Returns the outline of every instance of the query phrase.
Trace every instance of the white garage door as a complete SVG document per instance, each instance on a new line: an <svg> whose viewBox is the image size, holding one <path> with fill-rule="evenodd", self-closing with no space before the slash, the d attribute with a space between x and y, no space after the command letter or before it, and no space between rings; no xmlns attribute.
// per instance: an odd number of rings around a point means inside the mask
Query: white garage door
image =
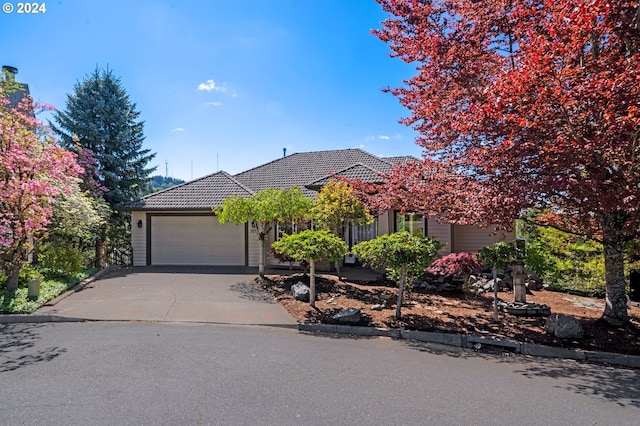
<svg viewBox="0 0 640 426"><path fill-rule="evenodd" d="M244 226L239 226L232 224L219 224L216 217L210 216L152 216L151 221L151 265L245 265L245 247Z"/></svg>

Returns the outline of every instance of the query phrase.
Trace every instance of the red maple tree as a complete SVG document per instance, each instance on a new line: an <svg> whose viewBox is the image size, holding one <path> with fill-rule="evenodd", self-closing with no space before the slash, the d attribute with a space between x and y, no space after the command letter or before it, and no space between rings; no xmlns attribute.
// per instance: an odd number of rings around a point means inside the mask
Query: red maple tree
<svg viewBox="0 0 640 426"><path fill-rule="evenodd" d="M419 131L417 143L425 149L424 161L401 165L391 172L382 186L360 185L369 206L441 213L444 208L453 221L509 225L530 208L551 211L544 220L562 228L598 239L604 243L607 299L602 318L614 325L628 325L623 259L625 242L637 234L639 228L640 184L640 7L636 0L377 0L390 15L375 34L392 48L392 55L416 65L418 73L401 87L390 90L411 113L403 122Z"/></svg>

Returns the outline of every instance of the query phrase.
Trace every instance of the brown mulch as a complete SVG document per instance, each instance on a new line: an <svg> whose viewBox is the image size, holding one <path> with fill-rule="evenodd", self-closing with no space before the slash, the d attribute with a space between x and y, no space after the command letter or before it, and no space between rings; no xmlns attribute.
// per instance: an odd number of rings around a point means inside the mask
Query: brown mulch
<svg viewBox="0 0 640 426"><path fill-rule="evenodd" d="M600 319L603 311L604 300L545 290L535 291L527 295L527 301L550 306L551 312L572 315L581 321L585 334L582 340L562 340L547 334L544 329L546 317L521 317L503 313L499 314L499 323L493 322L493 294L476 295L463 292L429 292L417 290L405 294L401 320L394 319L397 289L381 281L367 285L340 281L333 275L318 275L316 281L317 300L315 310L307 303L294 300L290 290L292 285L299 281L308 282L308 277L301 274L289 275L269 275L258 281L298 322L325 323L335 323L332 317L336 313L348 308L359 308L362 313L361 325L366 326L452 333L461 333L478 336L499 336L523 342L578 349L640 355L640 307L636 304L630 304L628 311L631 318L631 325L625 329L613 328ZM388 307L379 311L370 308L385 299L389 301ZM499 292L500 299L507 302L513 300L513 292Z"/></svg>

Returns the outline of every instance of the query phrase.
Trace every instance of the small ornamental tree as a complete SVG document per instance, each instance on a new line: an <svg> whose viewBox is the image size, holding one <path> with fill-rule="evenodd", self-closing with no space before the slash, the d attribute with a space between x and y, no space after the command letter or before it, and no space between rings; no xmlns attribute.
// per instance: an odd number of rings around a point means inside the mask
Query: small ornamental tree
<svg viewBox="0 0 640 426"><path fill-rule="evenodd" d="M324 230L305 230L299 233L285 236L273 244L273 247L276 252L298 261L305 261L309 263L310 269L310 305L315 307L315 267L316 261L325 260L334 261L343 257L347 252L347 247L345 242L340 238L328 231Z"/></svg>
<svg viewBox="0 0 640 426"><path fill-rule="evenodd" d="M494 321L498 323L498 296L497 273L497 268L501 269L514 263L515 263L518 258L518 253L513 245L505 242L498 242L491 246L482 248L478 253L478 258L486 267L491 267L492 271L494 292Z"/></svg>
<svg viewBox="0 0 640 426"><path fill-rule="evenodd" d="M374 218L364 206L356 195L353 189L348 183L341 181L330 180L321 190L317 196L310 214L314 220L314 227L319 228L327 229L344 239L346 234L346 231L350 225L363 225L372 223Z"/></svg>
<svg viewBox="0 0 640 426"><path fill-rule="evenodd" d="M375 220L356 195L352 187L346 182L331 179L321 190L315 200L311 211L311 215L314 221L314 227L317 229L327 229L329 230L344 240L345 238L347 229L352 225L363 225L372 223ZM336 269L340 278L340 262L336 261Z"/></svg>
<svg viewBox="0 0 640 426"><path fill-rule="evenodd" d="M362 242L354 246L352 250L365 265L377 269L385 269L394 275L399 277L399 292L395 316L396 320L401 318L401 309L405 285L408 277L414 277L423 273L437 255L438 250L442 248L442 244L430 237L422 237L413 235L406 231L402 231L388 235L383 235L371 240Z"/></svg>
<svg viewBox="0 0 640 426"><path fill-rule="evenodd" d="M76 163L75 155L57 145L33 115L33 106L30 98L26 98L15 107L10 107L7 86L0 84L0 269L7 277L7 290L17 290L19 271L26 262L28 253L33 247L34 240L46 229L52 214L52 206L56 197L63 193L70 193L83 169Z"/></svg>
<svg viewBox="0 0 640 426"><path fill-rule="evenodd" d="M231 222L239 225L249 222L256 232L260 242L259 275L264 276L265 259L267 250L268 235L277 222L293 222L300 221L306 218L311 207L311 201L303 195L299 188L295 187L287 190L277 189L265 189L247 198L236 196L224 200L221 206L212 208L218 219L219 223Z"/></svg>

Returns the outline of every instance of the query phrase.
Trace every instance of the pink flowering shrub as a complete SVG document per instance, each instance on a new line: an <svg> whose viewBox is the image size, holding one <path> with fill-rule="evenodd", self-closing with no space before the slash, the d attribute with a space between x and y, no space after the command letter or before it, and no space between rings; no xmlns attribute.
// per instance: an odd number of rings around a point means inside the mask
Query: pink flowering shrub
<svg viewBox="0 0 640 426"><path fill-rule="evenodd" d="M29 97L14 108L9 104L8 95L0 85L0 269L7 277L7 290L15 290L18 285L18 274L22 266L26 261L26 253L31 249L32 242L46 229L52 214L52 204L56 196L62 193L69 193L83 170L77 163L75 155L56 144L32 113L33 107Z"/></svg>
<svg viewBox="0 0 640 426"><path fill-rule="evenodd" d="M475 270L483 268L482 266L476 257L476 252L460 252L458 253L452 253L435 260L427 270L430 273L434 275L440 275L448 277L458 276L462 277L466 277Z"/></svg>

